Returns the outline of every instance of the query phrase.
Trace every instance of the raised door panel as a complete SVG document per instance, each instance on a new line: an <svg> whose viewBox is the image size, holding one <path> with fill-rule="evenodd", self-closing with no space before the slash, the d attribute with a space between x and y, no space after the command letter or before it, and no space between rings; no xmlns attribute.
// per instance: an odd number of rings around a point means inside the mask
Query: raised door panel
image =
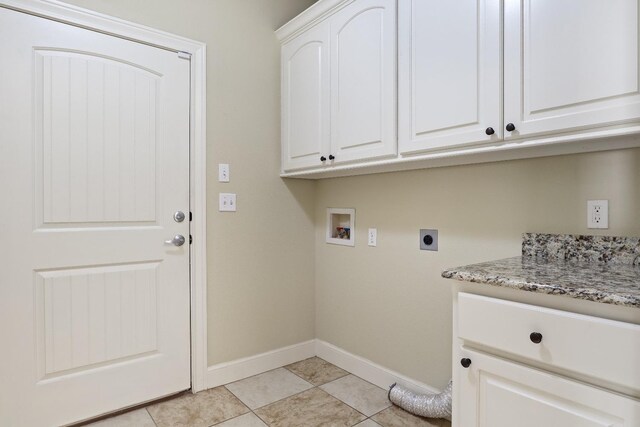
<svg viewBox="0 0 640 427"><path fill-rule="evenodd" d="M516 131L504 133L507 138L562 131L576 130L640 120L638 17L638 0L601 1L597 0L507 0L505 4L505 49L504 53L505 81L505 123L513 122Z"/></svg>
<svg viewBox="0 0 640 427"><path fill-rule="evenodd" d="M284 171L308 167L322 166L321 156L329 156L329 123L330 117L329 90L329 28L327 23L322 23L282 46L282 159Z"/></svg>
<svg viewBox="0 0 640 427"><path fill-rule="evenodd" d="M454 2L431 0L408 0L399 2L399 25L399 77L398 111L399 123L399 149L402 154L441 149L475 143L498 141L502 138L501 98L501 60L500 56L501 40L501 5L499 0L466 0ZM495 133L488 135L487 128L492 128Z"/></svg>
<svg viewBox="0 0 640 427"><path fill-rule="evenodd" d="M395 1L371 0L362 0L350 4L331 18L331 153L335 158L335 163L397 155L396 120L396 15Z"/></svg>
<svg viewBox="0 0 640 427"><path fill-rule="evenodd" d="M570 380L495 357L464 349L462 355L471 359L471 366L465 370L458 363L456 369L461 369L457 399L459 406L458 416L453 425L460 427L538 427L542 426L583 427L628 427L640 425L640 401Z"/></svg>

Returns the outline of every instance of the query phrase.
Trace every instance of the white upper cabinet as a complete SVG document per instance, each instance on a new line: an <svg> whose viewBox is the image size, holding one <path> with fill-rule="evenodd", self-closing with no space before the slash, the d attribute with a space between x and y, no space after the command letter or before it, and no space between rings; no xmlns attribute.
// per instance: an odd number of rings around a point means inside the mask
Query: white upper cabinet
<svg viewBox="0 0 640 427"><path fill-rule="evenodd" d="M399 23L399 63L398 133L400 152L404 154L420 151L432 150L483 142L499 141L502 137L501 82L501 0L467 0L453 1L431 0L401 0L398 5Z"/></svg>
<svg viewBox="0 0 640 427"><path fill-rule="evenodd" d="M321 157L329 153L330 129L329 44L329 26L327 22L323 22L284 45L282 49L282 153L283 170L287 170L322 165Z"/></svg>
<svg viewBox="0 0 640 427"><path fill-rule="evenodd" d="M625 122L640 117L639 71L638 66L638 0L505 0L504 59L505 123L515 125L515 132L505 132L505 138L581 129Z"/></svg>
<svg viewBox="0 0 640 427"><path fill-rule="evenodd" d="M412 169L427 167L636 147L640 146L640 138L624 138L631 134L640 134L640 0L319 0L276 32L282 44L282 176L317 178Z"/></svg>
<svg viewBox="0 0 640 427"><path fill-rule="evenodd" d="M395 1L383 0L358 0L346 6L330 18L331 34L331 156L335 157L335 163L389 156L395 156L397 152L396 123L396 14Z"/></svg>

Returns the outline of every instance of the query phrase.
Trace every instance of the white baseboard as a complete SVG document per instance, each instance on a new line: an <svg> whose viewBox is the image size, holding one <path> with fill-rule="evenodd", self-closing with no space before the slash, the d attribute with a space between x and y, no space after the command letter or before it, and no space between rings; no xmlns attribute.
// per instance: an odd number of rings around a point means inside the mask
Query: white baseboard
<svg viewBox="0 0 640 427"><path fill-rule="evenodd" d="M302 360L315 356L315 340L310 340L305 342L285 347L260 354L215 365L208 367L206 379L206 388L211 388L230 383Z"/></svg>
<svg viewBox="0 0 640 427"><path fill-rule="evenodd" d="M399 373L386 368L362 357L353 354L333 345L321 340L316 340L315 355L379 387L388 390L391 384L396 383L416 392L421 393L438 393L442 391L423 383L409 378Z"/></svg>
<svg viewBox="0 0 640 427"><path fill-rule="evenodd" d="M315 339L252 356L211 366L207 369L206 382L206 388L211 388L230 383L315 356L319 357L367 381L384 389L388 389L391 384L397 383L418 393L436 393L440 390L391 370L362 357L355 355L324 341Z"/></svg>

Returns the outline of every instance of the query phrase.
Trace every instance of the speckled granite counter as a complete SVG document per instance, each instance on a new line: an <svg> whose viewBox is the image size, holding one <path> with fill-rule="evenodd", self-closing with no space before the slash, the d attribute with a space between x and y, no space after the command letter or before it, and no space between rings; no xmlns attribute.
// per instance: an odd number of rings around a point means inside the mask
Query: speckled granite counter
<svg viewBox="0 0 640 427"><path fill-rule="evenodd" d="M598 302L640 308L640 266L637 265L640 251L640 245L637 238L618 238L587 236L544 235L527 233L523 237L523 256L504 259L448 269L442 273L442 277L465 281L493 285L533 292L564 296ZM588 248L590 256L582 256L578 248L582 247ZM596 256L598 251L607 254L604 258Z"/></svg>

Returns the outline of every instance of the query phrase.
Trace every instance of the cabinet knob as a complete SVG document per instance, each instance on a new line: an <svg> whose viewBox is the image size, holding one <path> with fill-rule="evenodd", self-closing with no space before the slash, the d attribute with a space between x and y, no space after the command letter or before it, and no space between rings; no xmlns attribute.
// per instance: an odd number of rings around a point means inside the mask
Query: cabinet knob
<svg viewBox="0 0 640 427"><path fill-rule="evenodd" d="M495 131L492 127L488 127L487 129L486 127L485 133L488 135L492 135L496 132Z"/></svg>
<svg viewBox="0 0 640 427"><path fill-rule="evenodd" d="M467 358L462 358L460 362L461 364L464 368L468 368L471 364L471 359Z"/></svg>
<svg viewBox="0 0 640 427"><path fill-rule="evenodd" d="M325 156L321 156L320 159L320 161L324 162L325 160L326 162L326 157Z"/></svg>
<svg viewBox="0 0 640 427"><path fill-rule="evenodd" d="M541 333L537 332L532 332L530 335L530 339L533 343L538 344L541 342L543 337Z"/></svg>
<svg viewBox="0 0 640 427"><path fill-rule="evenodd" d="M514 124L512 123L508 123L506 126L506 130L510 132L514 131L516 128Z"/></svg>
<svg viewBox="0 0 640 427"><path fill-rule="evenodd" d="M329 155L329 160L334 160L335 158L335 156L331 155Z"/></svg>

